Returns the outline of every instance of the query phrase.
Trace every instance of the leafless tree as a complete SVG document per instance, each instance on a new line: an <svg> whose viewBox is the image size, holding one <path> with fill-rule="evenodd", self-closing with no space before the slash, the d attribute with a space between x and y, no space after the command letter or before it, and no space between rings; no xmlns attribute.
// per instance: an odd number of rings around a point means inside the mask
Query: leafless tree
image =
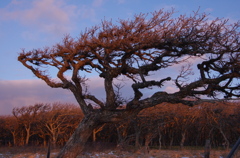
<svg viewBox="0 0 240 158"><path fill-rule="evenodd" d="M32 106L18 108L14 108L12 112L15 118L17 118L18 124L19 124L23 125L25 132L25 140L24 144L27 145L28 145L29 141L29 138L37 132L34 129L33 131L33 126L37 123L38 119L38 114L43 112L47 110L48 108L48 106L43 104L36 104Z"/></svg>
<svg viewBox="0 0 240 158"><path fill-rule="evenodd" d="M51 140L51 144L55 147L60 136L66 133L68 128L73 127L76 122L72 119L78 118L79 119L78 123L81 119L81 111L74 106L70 104L69 105L67 104L53 103L51 107L49 108L47 112L46 112L41 115L40 124L41 124L40 128L43 128L39 131L44 130L44 132L40 132L46 134L44 135L49 135Z"/></svg>
<svg viewBox="0 0 240 158"><path fill-rule="evenodd" d="M5 122L4 126L5 124L5 129L11 133L13 141L13 144L14 146L17 145L17 135L19 132L19 124L16 118L17 117L11 116L9 116L5 118Z"/></svg>
<svg viewBox="0 0 240 158"><path fill-rule="evenodd" d="M78 39L66 36L61 43L55 45L50 48L38 49L27 51L23 50L19 55L18 59L22 64L33 72L35 76L43 80L52 88L63 88L71 91L79 104L85 116L84 118L57 157L75 157L81 153L85 143L95 128L105 123L112 122L116 122L135 117L141 110L164 102L175 103L182 103L188 105L193 105L202 101L198 95L205 95L211 97L219 97L222 93L226 98L239 97L240 95L239 91L240 87L238 80L240 76L240 63L239 22L229 25L228 20L218 19L210 20L206 14L201 14L195 11L191 16L182 15L177 18L173 18L174 11L165 11L161 10L150 14L143 14L135 15L133 19L124 20L120 20L116 23L104 20L101 24L93 27L81 33ZM186 61L194 57L201 58L198 62L197 67L199 71L194 73L199 76L194 80L185 80L184 84L180 78L184 76L185 68L176 79L171 76L161 78L161 72L175 65L181 64ZM123 76L132 81L133 98L126 105L126 109L117 109L119 104L116 100L116 94L114 88L114 81L118 78ZM85 86L87 83L87 73L97 72L103 80L106 97L105 101L102 101L90 93L85 91ZM178 91L170 93L157 90L152 95L145 98L143 96L143 90L152 87L161 87L166 83L174 80ZM53 67L58 70L56 75L48 73L49 67ZM88 104L86 100L90 100L99 106L97 109ZM153 71L160 78L149 79ZM186 100L185 98L190 96L198 98L195 100ZM66 75L67 72L71 72L71 76ZM59 80L53 79L57 77Z"/></svg>

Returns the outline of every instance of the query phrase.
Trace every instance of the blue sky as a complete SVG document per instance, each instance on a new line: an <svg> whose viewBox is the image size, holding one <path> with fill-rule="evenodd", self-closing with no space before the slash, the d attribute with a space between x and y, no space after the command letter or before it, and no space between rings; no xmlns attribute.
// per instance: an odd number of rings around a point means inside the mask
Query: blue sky
<svg viewBox="0 0 240 158"><path fill-rule="evenodd" d="M13 107L17 107L34 104L40 102L71 102L75 103L74 99L68 91L52 89L46 86L43 82L38 80L29 70L21 65L17 60L18 53L23 49L30 50L34 48L42 48L46 46L50 46L61 41L64 35L69 34L76 38L86 27L90 27L99 24L102 19L111 19L116 22L119 19L128 19L132 18L134 14L152 12L163 8L167 10L174 7L177 12L175 16L182 14L190 14L200 8L200 12L205 12L210 14L209 18L228 18L230 22L237 22L240 18L240 1L236 0L151 0L147 1L143 0L40 0L1 0L0 3L0 64L0 115L5 114L10 114ZM93 91L98 95L99 86L94 83Z"/></svg>

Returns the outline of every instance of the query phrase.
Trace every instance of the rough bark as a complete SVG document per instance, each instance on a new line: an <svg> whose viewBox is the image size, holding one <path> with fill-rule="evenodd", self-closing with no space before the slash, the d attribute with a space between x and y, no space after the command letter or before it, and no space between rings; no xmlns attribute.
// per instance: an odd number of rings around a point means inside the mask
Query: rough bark
<svg viewBox="0 0 240 158"><path fill-rule="evenodd" d="M93 115L88 115L84 117L84 118L75 131L66 144L63 148L59 153L57 157L58 158L73 158L77 157L81 153L84 148L84 146L88 139L91 135L94 129L98 127L98 126L102 124L96 120L98 120L98 115L97 115L91 114Z"/></svg>
<svg viewBox="0 0 240 158"><path fill-rule="evenodd" d="M59 153L57 157L58 158L74 158L81 154L82 150L84 149L84 145L85 145L88 139L92 134L94 130L94 129L98 128L102 126L106 123L116 123L125 120L129 120L133 118L138 111L133 111L135 110L129 111L124 111L126 110L120 111L116 110L111 111L107 110L95 110L90 113L84 117L82 121L68 141Z"/></svg>

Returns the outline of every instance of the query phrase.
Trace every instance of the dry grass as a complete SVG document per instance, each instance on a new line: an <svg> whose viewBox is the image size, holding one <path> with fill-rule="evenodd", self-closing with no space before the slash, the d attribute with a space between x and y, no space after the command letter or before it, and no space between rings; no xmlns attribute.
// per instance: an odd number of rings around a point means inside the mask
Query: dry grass
<svg viewBox="0 0 240 158"><path fill-rule="evenodd" d="M26 146L28 147L0 147L0 158L46 158L47 148L43 147L39 147L33 146L35 147ZM53 150L52 152L58 152L57 150Z"/></svg>
<svg viewBox="0 0 240 158"><path fill-rule="evenodd" d="M109 150L101 151L93 151L89 152L85 151L83 155L79 156L79 158L203 158L203 155L204 151L202 150L187 150L189 149L181 150L163 150L151 149L149 153L145 153L143 149L142 149L135 151L131 150L127 151L113 150L107 149ZM0 148L0 158L46 158L47 148L39 147L10 147L8 148L4 147ZM210 158L224 158L229 152L230 151L218 150L211 150ZM57 149L56 149L51 151L51 158L54 158L57 154L59 150ZM240 150L235 157L236 158L240 157Z"/></svg>
<svg viewBox="0 0 240 158"><path fill-rule="evenodd" d="M149 154L141 151L132 152L122 151L109 151L101 152L85 153L86 154L78 157L81 158L203 158L204 152L203 150L150 150ZM216 150L212 150L210 156L210 158L225 158L229 152L228 151Z"/></svg>

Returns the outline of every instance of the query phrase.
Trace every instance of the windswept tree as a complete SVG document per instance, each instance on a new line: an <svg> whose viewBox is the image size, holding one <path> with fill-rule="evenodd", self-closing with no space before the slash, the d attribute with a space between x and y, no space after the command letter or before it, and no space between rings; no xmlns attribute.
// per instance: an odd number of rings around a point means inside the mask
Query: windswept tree
<svg viewBox="0 0 240 158"><path fill-rule="evenodd" d="M75 157L81 153L85 143L94 129L106 123L112 122L116 122L135 117L141 110L164 102L175 103L180 103L188 105L193 105L201 102L200 96L234 98L239 98L240 94L240 86L239 82L240 74L240 53L239 22L229 25L228 20L218 19L210 20L206 14L201 14L195 11L191 16L182 15L177 18L173 17L174 11L165 11L161 10L150 14L143 14L135 15L133 19L123 20L116 22L108 21L104 20L98 25L86 30L80 34L79 38L73 38L66 35L62 42L51 47L42 49L36 49L29 51L23 50L17 59L26 67L32 71L34 75L43 80L52 88L62 88L70 90L75 97L85 116L70 139L59 153L58 157ZM87 78L87 73L92 73L94 72L98 73L104 84L106 99L103 101L86 90ZM114 86L117 79L123 77L133 83L131 84L133 98L126 103L126 109L121 109L117 107L122 104L122 98ZM182 67L177 76L173 76L161 77L162 72L173 67L198 57L197 64L188 64ZM162 89L162 86L169 82L173 82L178 89L176 92L168 93ZM151 87L157 87L152 95L147 97L143 97L143 91ZM191 75L190 71L195 66L197 69L194 80L187 80L187 77ZM48 72L50 67L57 69L56 75ZM96 104L96 108L87 102L89 100ZM190 96L196 98L192 100L186 100L185 98ZM152 76L153 72L158 75L154 79Z"/></svg>

